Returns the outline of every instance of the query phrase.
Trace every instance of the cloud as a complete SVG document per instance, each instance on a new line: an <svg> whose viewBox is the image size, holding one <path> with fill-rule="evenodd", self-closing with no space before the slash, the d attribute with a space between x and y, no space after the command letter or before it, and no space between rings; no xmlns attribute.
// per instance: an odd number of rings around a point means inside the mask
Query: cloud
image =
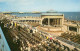
<svg viewBox="0 0 80 51"><path fill-rule="evenodd" d="M37 10L41 10L39 11L43 10L41 11L52 9L60 11L65 11L69 10L70 12L70 10L74 11L74 8L76 10L80 10L79 4L80 6L80 0L0 0L0 6L3 6L1 7L0 8L3 10L18 11L16 10L21 11L23 11L28 10L26 11ZM1 5L1 3L2 3L2 4Z"/></svg>
<svg viewBox="0 0 80 51"><path fill-rule="evenodd" d="M15 0L0 0L0 2L13 2L17 0Z"/></svg>
<svg viewBox="0 0 80 51"><path fill-rule="evenodd" d="M7 0L0 0L0 2L5 2Z"/></svg>
<svg viewBox="0 0 80 51"><path fill-rule="evenodd" d="M4 2L8 4L15 5L27 5L32 4L37 0L0 0L0 2Z"/></svg>

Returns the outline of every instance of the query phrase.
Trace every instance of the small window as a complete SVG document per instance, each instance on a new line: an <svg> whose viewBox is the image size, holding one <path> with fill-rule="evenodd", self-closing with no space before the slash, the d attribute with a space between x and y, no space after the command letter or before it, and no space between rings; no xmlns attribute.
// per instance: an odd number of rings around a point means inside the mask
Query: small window
<svg viewBox="0 0 80 51"><path fill-rule="evenodd" d="M1 33L0 35L0 40L1 38Z"/></svg>

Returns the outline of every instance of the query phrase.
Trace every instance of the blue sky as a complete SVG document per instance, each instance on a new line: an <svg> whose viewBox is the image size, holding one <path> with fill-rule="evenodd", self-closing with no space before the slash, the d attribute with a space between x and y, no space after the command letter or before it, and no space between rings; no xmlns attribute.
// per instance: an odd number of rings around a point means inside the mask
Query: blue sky
<svg viewBox="0 0 80 51"><path fill-rule="evenodd" d="M15 12L19 11L17 12L25 12L38 11L42 11L43 12L44 11L53 10L61 12L80 12L80 0L0 0L0 10L1 12L5 12L10 11Z"/></svg>

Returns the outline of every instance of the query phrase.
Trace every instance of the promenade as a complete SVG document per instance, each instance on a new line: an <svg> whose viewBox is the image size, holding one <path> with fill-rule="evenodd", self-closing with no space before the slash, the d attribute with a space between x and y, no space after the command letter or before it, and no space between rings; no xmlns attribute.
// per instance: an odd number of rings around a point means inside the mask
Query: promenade
<svg viewBox="0 0 80 51"><path fill-rule="evenodd" d="M22 23L18 22L12 22L12 20L6 19L2 19L1 22L0 22L3 27L3 31L8 43L9 43L9 44L11 51L80 51L80 50L79 46L80 48L79 44L75 43L74 43L63 38L59 37L61 33L63 33L62 29L60 28L62 27L50 27L49 25L47 26L43 25L45 26L41 26L40 24L36 24L34 27L33 25L34 24L30 22L27 24Z"/></svg>

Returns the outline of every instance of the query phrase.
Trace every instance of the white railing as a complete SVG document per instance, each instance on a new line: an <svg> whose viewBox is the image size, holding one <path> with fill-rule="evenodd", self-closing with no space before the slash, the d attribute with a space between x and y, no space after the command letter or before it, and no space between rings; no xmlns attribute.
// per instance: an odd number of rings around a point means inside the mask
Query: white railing
<svg viewBox="0 0 80 51"><path fill-rule="evenodd" d="M0 26L0 33L1 37L0 42L1 40L0 45L0 50L5 51L11 51L10 47L9 46L5 37L1 28Z"/></svg>

